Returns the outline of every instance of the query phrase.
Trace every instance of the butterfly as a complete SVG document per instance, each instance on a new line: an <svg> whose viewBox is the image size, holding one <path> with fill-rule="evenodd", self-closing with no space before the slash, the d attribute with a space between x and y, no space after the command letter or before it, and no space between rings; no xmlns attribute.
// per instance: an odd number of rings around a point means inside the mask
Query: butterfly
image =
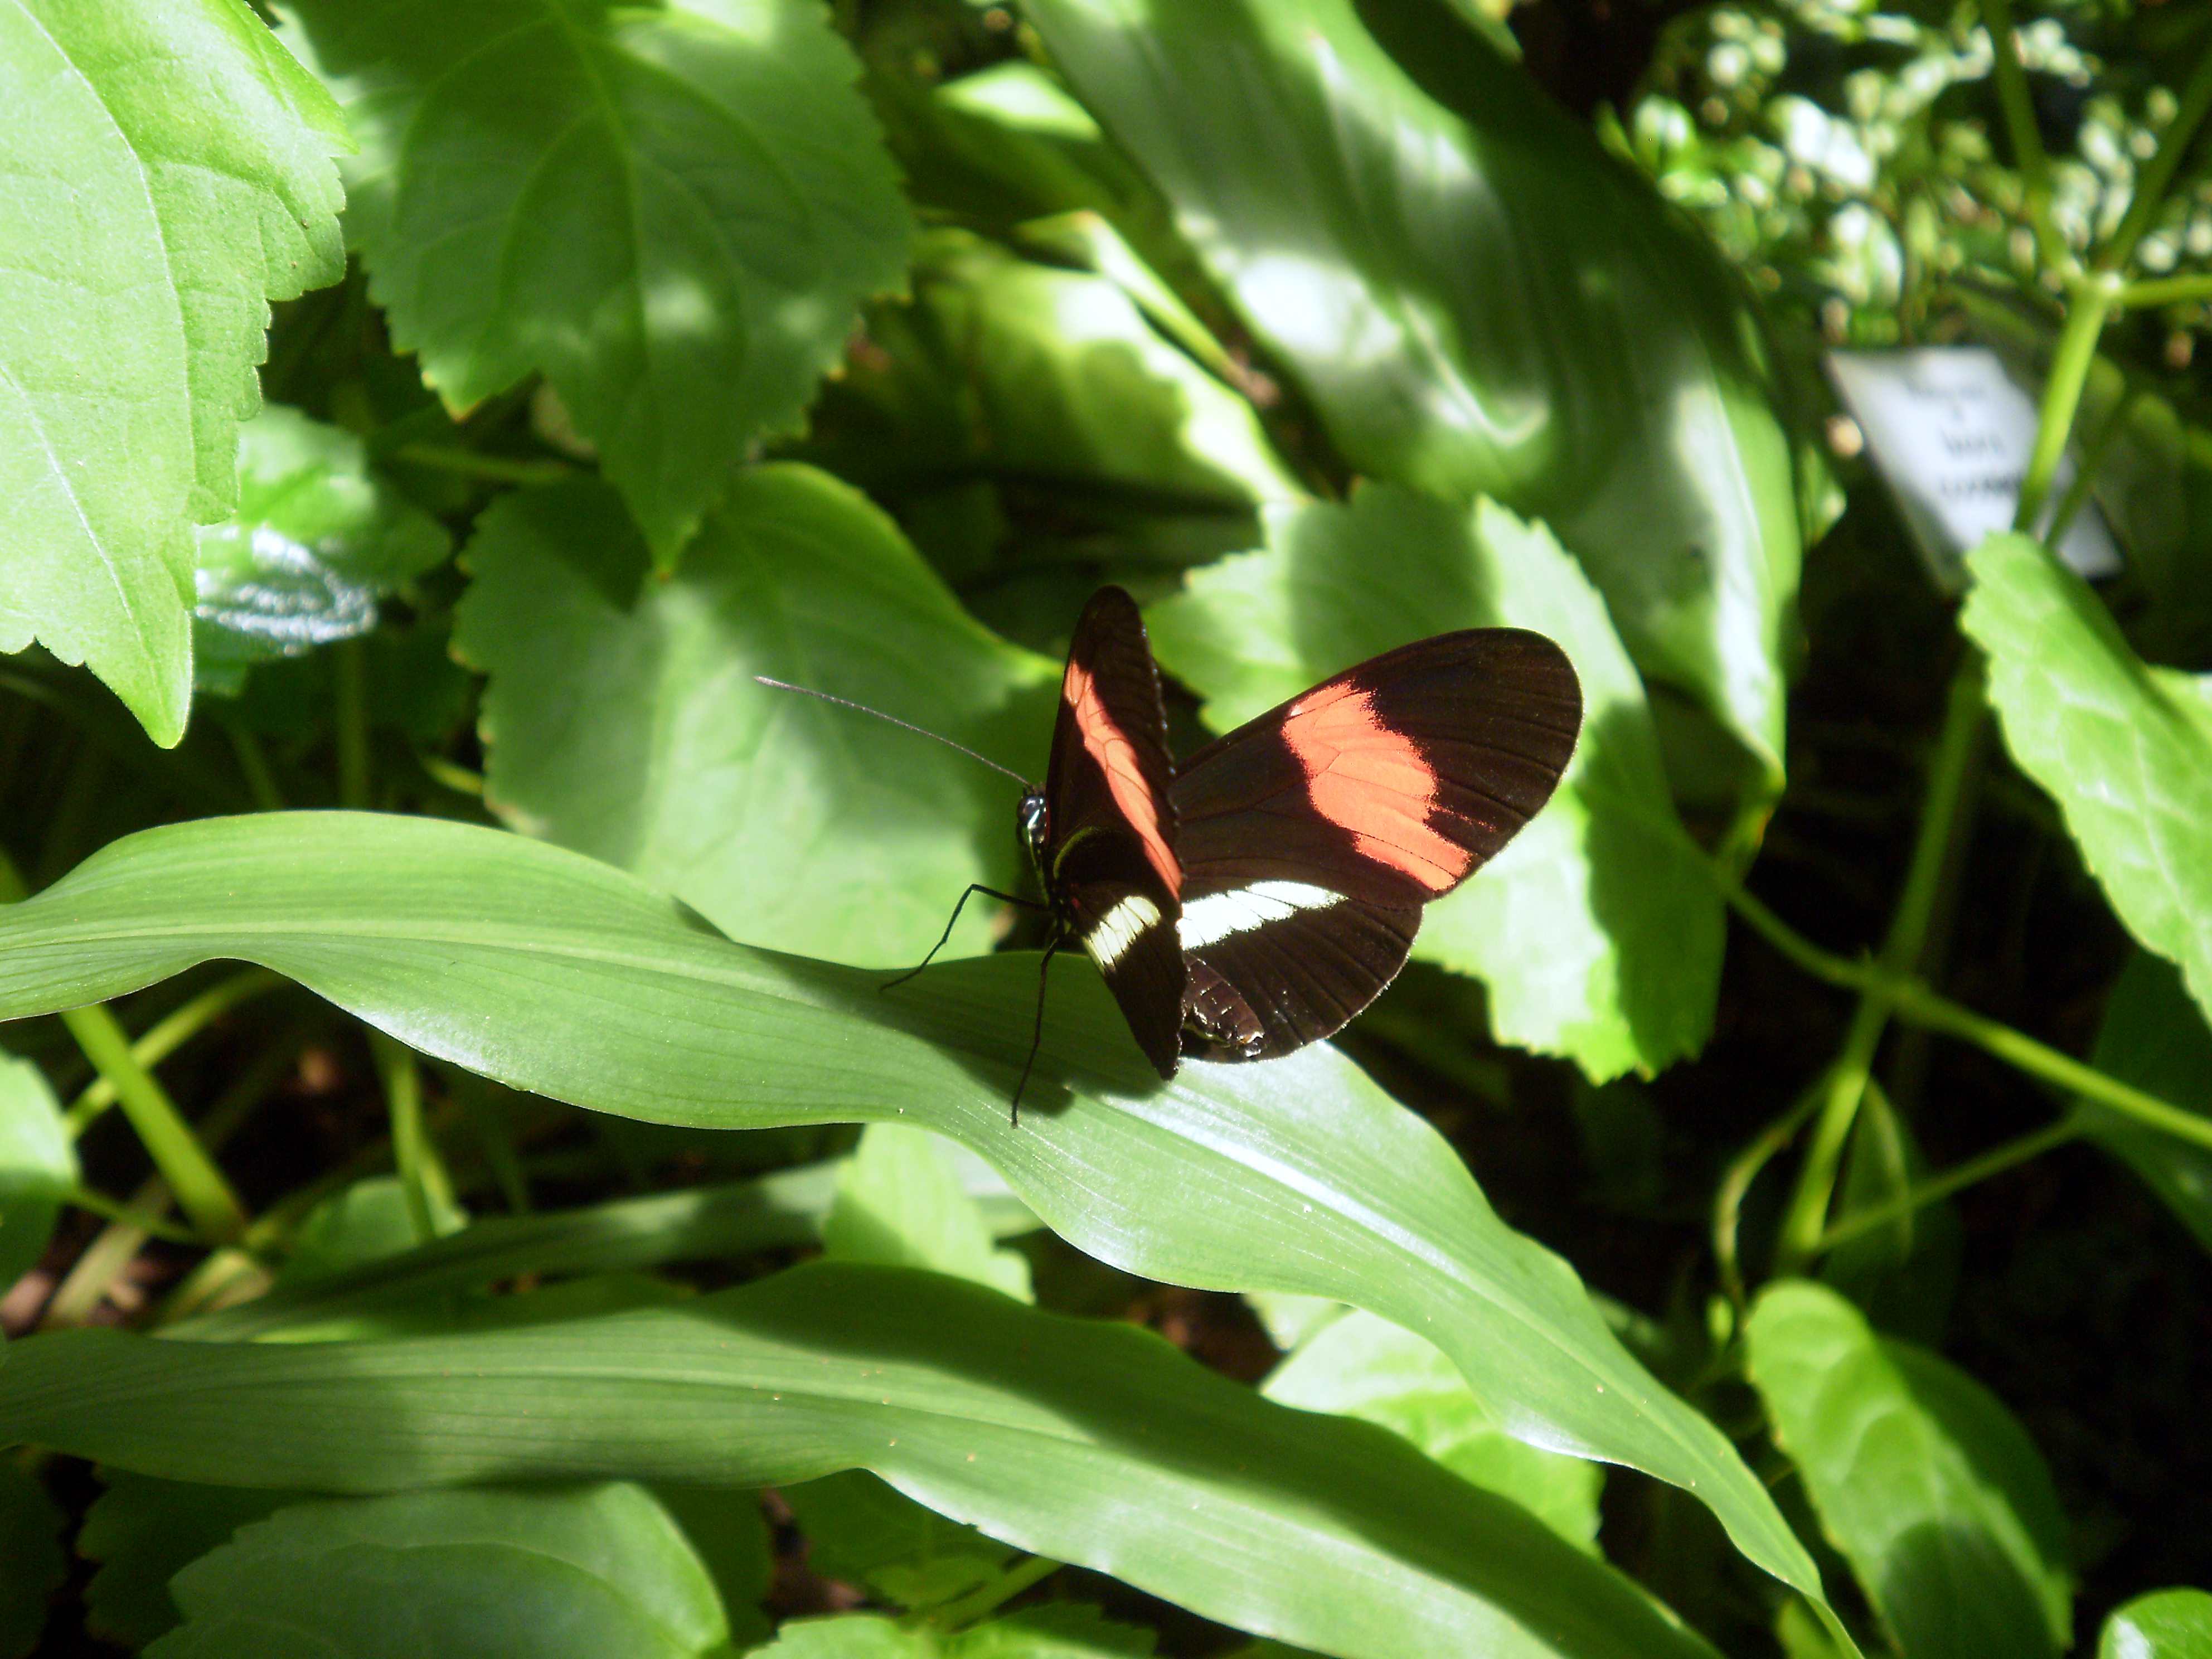
<svg viewBox="0 0 2212 1659"><path fill-rule="evenodd" d="M1164 1080L1185 1057L1239 1062L1279 1057L1336 1032L1389 985L1406 962L1425 904L1449 893L1493 855L1547 803L1573 753L1583 715L1579 683L1567 655L1546 635L1516 629L1465 629L1413 642L1347 669L1211 743L1178 765L1170 759L1159 676L1137 605L1121 588L1108 586L1089 601L1072 635L1045 782L1023 797L1017 819L1043 892L1048 925L1031 1049L1015 1093L1015 1114L1042 1034L1043 977L1054 952L1079 944L1099 968L1138 1044Z"/></svg>

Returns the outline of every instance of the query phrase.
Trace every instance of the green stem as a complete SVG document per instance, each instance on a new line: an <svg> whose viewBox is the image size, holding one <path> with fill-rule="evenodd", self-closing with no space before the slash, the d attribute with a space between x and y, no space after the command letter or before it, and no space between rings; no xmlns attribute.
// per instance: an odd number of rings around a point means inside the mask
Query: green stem
<svg viewBox="0 0 2212 1659"><path fill-rule="evenodd" d="M334 694L339 800L342 806L354 810L367 810L370 804L369 738L366 691L366 647L358 637L340 641L334 648Z"/></svg>
<svg viewBox="0 0 2212 1659"><path fill-rule="evenodd" d="M1924 946L1952 838L1962 821L1960 809L1984 728L1984 692L1980 659L1970 653L1952 677L1944 721L1929 770L1924 806L1902 891L1877 963L1884 979L1908 975L1917 966ZM1795 1272L1815 1252L1825 1227L1844 1149L1858 1112L1891 1011L1888 997L1870 988L1863 991L1841 1049L1827 1070L1812 1139L1781 1225L1777 1250L1777 1271Z"/></svg>
<svg viewBox="0 0 2212 1659"><path fill-rule="evenodd" d="M234 716L221 720L256 810L269 811L283 810L286 804L257 736Z"/></svg>
<svg viewBox="0 0 2212 1659"><path fill-rule="evenodd" d="M2139 309L2212 300L2212 274L2197 274L2130 283L2121 289L2116 303L2124 309Z"/></svg>
<svg viewBox="0 0 2212 1659"><path fill-rule="evenodd" d="M372 1030L368 1038L386 1097L393 1160L403 1188L410 1218L418 1243L426 1243L437 1237L432 1194L435 1180L431 1172L432 1157L424 1123L421 1073L411 1051L383 1032Z"/></svg>
<svg viewBox="0 0 2212 1659"><path fill-rule="evenodd" d="M1823 1252L1898 1220L1979 1182L2081 1137L2084 1131L2078 1121L2069 1118L2036 1129L1994 1148L1913 1188L1890 1202L1848 1216L1826 1231L1819 1243Z"/></svg>
<svg viewBox="0 0 2212 1659"><path fill-rule="evenodd" d="M152 1068L234 1006L287 983L282 977L264 969L251 968L231 976L185 1003L131 1042L131 1054L141 1067ZM118 1097L114 1080L104 1075L94 1079L70 1104L64 1115L65 1130L74 1139L114 1103Z"/></svg>
<svg viewBox="0 0 2212 1659"><path fill-rule="evenodd" d="M2051 191L2047 157L2043 147L2012 16L2009 0L1981 0L1980 11L1992 46L1993 76L2001 112L2024 185L2028 215L2045 265L2052 270L2063 269L2068 255L2050 212Z"/></svg>
<svg viewBox="0 0 2212 1659"><path fill-rule="evenodd" d="M389 459L459 476L489 482L524 485L552 483L572 475L576 469L563 462L550 459L519 459L485 455L464 449L422 444L405 444L390 451Z"/></svg>
<svg viewBox="0 0 2212 1659"><path fill-rule="evenodd" d="M108 1080L151 1160L169 1182L188 1218L204 1243L226 1243L242 1235L246 1224L245 1212L231 1188L158 1082L134 1055L128 1036L106 1006L95 1003L61 1012L60 1017L100 1075ZM27 896L21 877L4 853L0 853L0 902L15 902Z"/></svg>
<svg viewBox="0 0 2212 1659"><path fill-rule="evenodd" d="M1064 1564L1047 1557L1031 1557L1005 1570L999 1577L962 1597L941 1606L930 1615L930 1622L942 1628L957 1630L974 1622L1060 1570Z"/></svg>
<svg viewBox="0 0 2212 1659"><path fill-rule="evenodd" d="M2075 285L2045 383L2036 437L2013 519L2014 529L2034 534L2064 450L2101 333L2119 291L2118 280L2106 273L2087 277Z"/></svg>
<svg viewBox="0 0 2212 1659"><path fill-rule="evenodd" d="M189 1230L171 1222L147 1208L118 1200L80 1185L72 1188L64 1201L112 1223L118 1223L146 1235L186 1246L197 1246L202 1242L199 1237Z"/></svg>
<svg viewBox="0 0 2212 1659"><path fill-rule="evenodd" d="M1741 1311L1748 1307L1748 1296L1741 1269L1739 1238L1741 1205L1761 1170L1790 1143L1824 1097L1818 1079L1802 1092L1789 1110L1771 1122L1729 1163L1716 1193L1712 1224L1712 1243L1723 1291Z"/></svg>
<svg viewBox="0 0 2212 1659"><path fill-rule="evenodd" d="M2130 208L2109 243L2098 252L2094 264L2101 271L2116 271L2125 264L2165 200L2165 193L2208 112L2212 112L2212 47L2207 47L2181 94L2176 116L2162 135L2156 152L2137 177Z"/></svg>
<svg viewBox="0 0 2212 1659"><path fill-rule="evenodd" d="M2104 421L2081 450L2080 468L2049 520L2045 537L2046 544L2056 550L2063 542L2075 517L2089 498L2104 458L2123 430L2142 391L2130 386L2116 399Z"/></svg>

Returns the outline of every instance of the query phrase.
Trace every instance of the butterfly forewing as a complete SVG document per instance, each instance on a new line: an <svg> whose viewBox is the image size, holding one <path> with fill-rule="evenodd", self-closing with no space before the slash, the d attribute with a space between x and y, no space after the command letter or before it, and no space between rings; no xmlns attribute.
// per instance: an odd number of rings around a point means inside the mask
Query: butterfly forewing
<svg viewBox="0 0 2212 1659"><path fill-rule="evenodd" d="M1173 786L1183 906L1180 933L1189 976L1184 1048L1212 1059L1267 1059L1331 1034L1371 1001L1401 969L1419 925L1419 906L1448 892L1497 852L1546 803L1571 756L1581 720L1580 687L1565 654L1545 636L1515 629L1481 629L1436 636L1384 654L1336 676L1210 744L1183 764Z"/></svg>
<svg viewBox="0 0 2212 1659"><path fill-rule="evenodd" d="M1077 624L1070 651L1046 783L1047 817L1038 855L1046 890L1060 925L1097 962L1140 1046L1164 1078L1173 1076L1178 1059L1187 974L1177 940L1182 880L1164 708L1156 668L1136 605L1121 589L1108 587L1094 596Z"/></svg>

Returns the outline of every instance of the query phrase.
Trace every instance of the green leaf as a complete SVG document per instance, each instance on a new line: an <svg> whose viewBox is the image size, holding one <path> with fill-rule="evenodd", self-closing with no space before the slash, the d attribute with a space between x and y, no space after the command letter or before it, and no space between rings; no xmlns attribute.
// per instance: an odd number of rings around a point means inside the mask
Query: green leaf
<svg viewBox="0 0 2212 1659"><path fill-rule="evenodd" d="M2172 963L2140 951L2130 958L2111 994L2091 1062L2098 1068L2174 1104L2212 1116L2212 1032ZM2092 1139L2129 1165L2208 1252L2212 1250L2212 1152L2145 1126L2094 1102L2077 1101L2074 1110Z"/></svg>
<svg viewBox="0 0 2212 1659"><path fill-rule="evenodd" d="M853 85L860 68L819 5L803 0L692 0L648 9L589 0L550 10L532 0L489 0L434 20L405 0L302 0L292 9L363 149L349 175L349 225L399 349L419 354L426 376L451 407L462 408L542 372L602 459L661 567L669 568L755 439L794 427L820 376L838 357L863 299L900 284L913 226L873 121Z"/></svg>
<svg viewBox="0 0 2212 1659"><path fill-rule="evenodd" d="M1638 665L1708 709L1778 780L1784 691L1780 660L1800 556L1788 448L1767 403L1750 322L1729 274L1643 183L1604 156L1589 131L1450 15L1420 0L1275 0L1161 8L1137 0L1036 0L1024 11L1084 100L1169 196L1182 233L1261 339L1298 380L1352 468L1462 502L1486 494L1553 525L1597 581Z"/></svg>
<svg viewBox="0 0 2212 1659"><path fill-rule="evenodd" d="M16 1458L0 1455L0 1659L21 1659L37 1650L47 1621L49 1598L67 1577L67 1560L61 1540L68 1520L47 1494L42 1483Z"/></svg>
<svg viewBox="0 0 2212 1659"><path fill-rule="evenodd" d="M1859 1312L1833 1291L1804 1280L1781 1280L1761 1293L1747 1327L1750 1373L1771 1413L1778 1440L1795 1462L1821 1522L1909 1659L2021 1659L2057 1653L2070 1642L2070 1585L2064 1564L2066 1525L2045 1468L2033 1443L2003 1405L1972 1379L1926 1351L1875 1335Z"/></svg>
<svg viewBox="0 0 2212 1659"><path fill-rule="evenodd" d="M1940 1342L1958 1282L1965 1234L1955 1207L1946 1200L1908 1209L1889 1222L1841 1243L1821 1259L1820 1278L1850 1299L1881 1328L1931 1346ZM1910 1127L1880 1091L1870 1091L1854 1124L1835 1215L1838 1224L1897 1202L1931 1173Z"/></svg>
<svg viewBox="0 0 2212 1659"><path fill-rule="evenodd" d="M183 1615L171 1593L171 1580L180 1569L226 1542L242 1524L262 1519L295 1498L293 1493L244 1487L178 1482L117 1469L103 1470L106 1489L88 1510L77 1542L80 1553L100 1565L86 1590L88 1624L94 1632L132 1647L141 1646L177 1626Z"/></svg>
<svg viewBox="0 0 2212 1659"><path fill-rule="evenodd" d="M0 1054L0 1295L39 1261L49 1243L61 1205L78 1183L79 1166L58 1103L42 1071L32 1062Z"/></svg>
<svg viewBox="0 0 2212 1659"><path fill-rule="evenodd" d="M234 1539L177 1574L173 1589L185 1622L147 1650L153 1659L287 1659L307 1654L398 1659L427 1653L503 1651L539 1659L597 1659L616 1653L643 1659L692 1659L724 1643L728 1630L712 1582L675 1522L649 1494L634 1486L608 1485L568 1491L425 1492L295 1504L239 1529Z"/></svg>
<svg viewBox="0 0 2212 1659"><path fill-rule="evenodd" d="M1147 617L1161 662L1203 696L1208 724L1224 731L1379 651L1451 628L1504 624L1526 626L1554 637L1574 661L1583 688L1585 721L1575 757L1553 800L1509 847L1459 891L1426 910L1414 954L1484 979L1498 1039L1575 1059L1592 1078L1656 1070L1700 1048L1713 1020L1723 940L1722 905L1674 811L1645 696L1599 599L1547 533L1487 501L1467 513L1393 485L1359 489L1351 502L1267 512L1267 550L1194 573L1184 594L1152 608Z"/></svg>
<svg viewBox="0 0 2212 1659"><path fill-rule="evenodd" d="M873 1590L887 1601L903 1607L928 1606L957 1596L997 1577L1017 1550L921 1505L865 1470L854 1469L786 1486L781 1492L808 1543L808 1565L827 1577Z"/></svg>
<svg viewBox="0 0 2212 1659"><path fill-rule="evenodd" d="M1093 1608L1067 1602L1030 1608L954 1633L924 1626L909 1626L878 1615L860 1614L791 1621L783 1626L775 1644L764 1650L764 1659L1108 1659L1115 1656L1148 1656L1155 1650L1152 1632L1108 1621Z"/></svg>
<svg viewBox="0 0 2212 1659"><path fill-rule="evenodd" d="M757 1492L663 1484L652 1489L661 1507L678 1522L713 1581L730 1627L732 1648L744 1650L767 1640L771 1626L761 1604L769 1590L775 1571L775 1541Z"/></svg>
<svg viewBox="0 0 2212 1659"><path fill-rule="evenodd" d="M240 502L232 518L198 531L194 644L196 682L200 690L235 696L252 664L368 632L376 623L378 599L446 559L451 541L437 521L381 483L371 471L360 439L287 408L272 404L240 428Z"/></svg>
<svg viewBox="0 0 2212 1659"><path fill-rule="evenodd" d="M2212 1659L2212 1595L2195 1588L2155 1591L2135 1598L2109 1615L2100 1638L2097 1659Z"/></svg>
<svg viewBox="0 0 2212 1659"><path fill-rule="evenodd" d="M1325 1325L1268 1376L1262 1392L1283 1405L1358 1417L1391 1430L1465 1480L1518 1504L1577 1547L1594 1551L1601 1467L1526 1445L1505 1434L1467 1385L1455 1367L1431 1342L1369 1314L1354 1312Z"/></svg>
<svg viewBox="0 0 2212 1659"><path fill-rule="evenodd" d="M929 741L852 711L755 684L756 672L864 702L1041 775L1057 670L995 637L967 616L886 516L849 486L810 467L784 464L747 470L706 524L673 578L657 579L611 491L588 481L509 495L485 514L465 558L473 579L456 622L455 650L491 676L483 704L489 799L514 824L630 870L685 900L732 937L839 959L904 967L922 958L969 881L1006 887L1017 878L1012 809L1018 788L969 760L949 760ZM975 951L988 940L986 906L971 906L953 948Z"/></svg>
<svg viewBox="0 0 2212 1659"><path fill-rule="evenodd" d="M165 748L182 736L191 693L192 523L222 517L234 501L238 423L253 410L269 302L337 279L341 271L337 175L328 157L346 143L336 108L239 0L0 0L0 652L20 652L37 638L64 662L88 664Z"/></svg>
<svg viewBox="0 0 2212 1659"><path fill-rule="evenodd" d="M2002 533L1987 538L1968 556L1973 582L1960 624L1989 656L1990 694L2014 762L2056 799L2072 836L2121 920L2142 944L2178 964L2200 1007L2212 1008L2212 680L2142 663L2088 585L2025 536Z"/></svg>
<svg viewBox="0 0 2212 1659"><path fill-rule="evenodd" d="M292 1252L280 1273L280 1281L288 1285L303 1284L412 1249L419 1243L405 1188L397 1176L364 1176L324 1200L301 1221L292 1238ZM442 1235L458 1232L466 1225L469 1218L443 1194L428 1194L434 1232Z"/></svg>
<svg viewBox="0 0 2212 1659"><path fill-rule="evenodd" d="M866 1466L929 1506L1048 1558L1092 1566L1218 1620L1356 1659L1399 1659L1408 1651L1638 1656L1711 1653L1625 1577L1576 1550L1516 1506L1467 1485L1372 1425L1279 1408L1131 1326L1042 1314L962 1280L909 1270L819 1263L667 1309L475 1334L356 1344L188 1344L88 1329L25 1340L0 1367L0 1435L169 1475L356 1492L489 1481L631 1479L755 1486ZM179 1598L189 1616L206 1616L199 1595L212 1559L179 1577Z"/></svg>
<svg viewBox="0 0 2212 1659"><path fill-rule="evenodd" d="M1620 1346L1565 1262L1500 1224L1450 1146L1326 1046L1260 1066L1192 1065L1162 1086L1095 973L1073 962L1054 975L1032 1087L1035 1109L1010 1127L1006 1106L1031 1038L1036 960L1012 952L940 965L887 997L876 975L732 945L618 871L526 838L452 823L354 813L269 813L165 826L115 842L40 895L0 910L0 1019L111 998L211 957L260 961L422 1051L528 1091L624 1115L710 1127L902 1119L969 1146L994 1164L1046 1225L1108 1263L1158 1279L1209 1288L1298 1291L1357 1304L1437 1341L1510 1434L1555 1449L1626 1463L1695 1492L1753 1562L1816 1594L1813 1565L1759 1484L1712 1424L1662 1389Z"/></svg>
<svg viewBox="0 0 2212 1659"><path fill-rule="evenodd" d="M865 1130L854 1155L843 1165L836 1201L824 1224L825 1252L834 1259L921 1267L963 1277L1027 1302L1032 1299L1029 1261L1017 1252L996 1248L981 1212L940 1151L943 1142L930 1132L896 1123L876 1123Z"/></svg>

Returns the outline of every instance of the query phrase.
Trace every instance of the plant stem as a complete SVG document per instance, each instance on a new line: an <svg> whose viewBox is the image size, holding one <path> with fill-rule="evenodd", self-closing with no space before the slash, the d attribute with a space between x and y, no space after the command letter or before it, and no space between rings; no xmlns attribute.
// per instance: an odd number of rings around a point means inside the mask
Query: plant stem
<svg viewBox="0 0 2212 1659"><path fill-rule="evenodd" d="M1970 653L1953 675L1944 720L1929 775L1925 801L1903 890L1877 964L1883 980L1910 975L1919 960L1934 911L1940 879L1962 817L1960 809L1979 746L1985 704L1980 658ZM1778 1238L1777 1271L1796 1272L1816 1250L1825 1228L1840 1159L1865 1091L1874 1059L1891 1015L1890 1000L1875 986L1863 990L1841 1049L1826 1073L1820 1113Z"/></svg>
<svg viewBox="0 0 2212 1659"><path fill-rule="evenodd" d="M366 647L358 637L340 641L333 649L334 695L339 801L342 806L353 810L366 810L370 805L368 725L366 704Z"/></svg>
<svg viewBox="0 0 2212 1659"><path fill-rule="evenodd" d="M2024 185L2027 207L2042 260L2051 269L2061 269L2067 253L2050 213L2051 192L2047 157L2042 144L2008 0L1980 0L1980 12L1991 44L1993 74L2000 109Z"/></svg>
<svg viewBox="0 0 2212 1659"><path fill-rule="evenodd" d="M574 473L575 469L567 463L552 459L520 459L491 456L461 448L416 443L399 446L390 453L389 459L486 482L525 485L556 482Z"/></svg>
<svg viewBox="0 0 2212 1659"><path fill-rule="evenodd" d="M1771 1121L1728 1165L1716 1194L1712 1221L1712 1246L1723 1291L1740 1310L1748 1308L1748 1296L1741 1269L1739 1232L1742 1202L1763 1168L1788 1145L1824 1097L1820 1079L1802 1091L1788 1112Z"/></svg>
<svg viewBox="0 0 2212 1659"><path fill-rule="evenodd" d="M199 1245L201 1238L189 1230L170 1222L149 1208L109 1197L78 1184L70 1190L64 1201L112 1223L119 1224L144 1235L188 1246Z"/></svg>
<svg viewBox="0 0 2212 1659"><path fill-rule="evenodd" d="M132 1056L141 1067L152 1068L233 1007L287 983L281 976L258 967L245 969L192 998L144 1032L130 1044ZM101 1075L87 1086L68 1109L64 1115L65 1130L74 1139L117 1101L117 1091L112 1079Z"/></svg>
<svg viewBox="0 0 2212 1659"><path fill-rule="evenodd" d="M1838 1222L1823 1235L1819 1246L1823 1252L1909 1215L1954 1193L2081 1136L2084 1129L2077 1120L2069 1116L2004 1143L1913 1188L1890 1202L1859 1212Z"/></svg>
<svg viewBox="0 0 2212 1659"><path fill-rule="evenodd" d="M204 1243L227 1243L242 1235L246 1224L246 1212L229 1185L152 1073L137 1060L125 1030L103 1004L94 1003L61 1012L60 1017L101 1078L109 1082L151 1160L168 1181L189 1220ZM0 853L0 902L18 902L27 895L20 875L4 853Z"/></svg>
<svg viewBox="0 0 2212 1659"><path fill-rule="evenodd" d="M2126 263L2163 202L2166 189L2208 112L2212 112L2212 47L2208 47L2181 94L2176 116L2161 137L2155 154L2138 174L2129 209L2111 240L2098 253L2094 262L2099 270L2116 271Z"/></svg>
<svg viewBox="0 0 2212 1659"><path fill-rule="evenodd" d="M421 1073L411 1050L380 1031L370 1030L369 1042L386 1098L392 1155L417 1243L428 1243L437 1236L432 1195L434 1184L441 1185L432 1173L433 1157L425 1128Z"/></svg>
<svg viewBox="0 0 2212 1659"><path fill-rule="evenodd" d="M1006 1569L998 1578L938 1608L930 1617L930 1622L945 1629L959 1629L993 1611L1009 1600L1058 1571L1064 1564L1047 1557L1030 1557Z"/></svg>
<svg viewBox="0 0 2212 1659"><path fill-rule="evenodd" d="M2063 456L2100 334L2120 289L2118 279L2101 272L2076 283L2045 381L2036 437L2015 508L2013 528L2033 534Z"/></svg>
<svg viewBox="0 0 2212 1659"><path fill-rule="evenodd" d="M265 811L283 810L286 804L257 736L234 716L221 720L255 808Z"/></svg>
<svg viewBox="0 0 2212 1659"><path fill-rule="evenodd" d="M2117 302L2123 308L2136 309L2212 300L2212 275L2198 274L2130 283L2121 289Z"/></svg>

